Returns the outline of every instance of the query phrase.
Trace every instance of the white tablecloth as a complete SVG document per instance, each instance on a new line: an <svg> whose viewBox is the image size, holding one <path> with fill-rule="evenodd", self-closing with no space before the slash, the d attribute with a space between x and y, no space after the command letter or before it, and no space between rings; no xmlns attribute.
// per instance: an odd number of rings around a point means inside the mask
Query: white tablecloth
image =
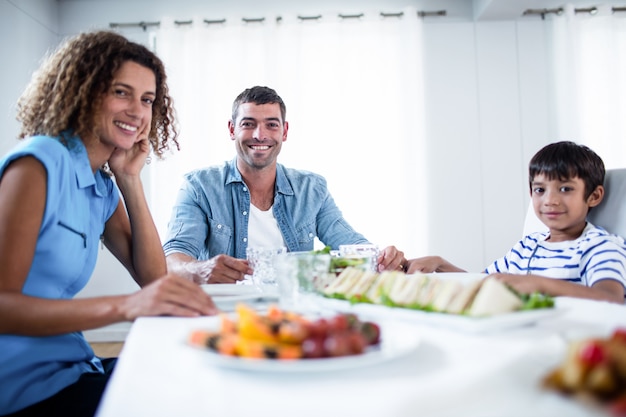
<svg viewBox="0 0 626 417"><path fill-rule="evenodd" d="M419 335L420 343L413 351L388 361L353 369L324 372L259 372L251 370L235 370L216 366L207 359L207 352L189 347L185 341L191 330L203 327L211 318L140 318L133 324L98 412L97 417L149 416L153 417L196 416L300 416L436 416L493 417L521 416L599 416L600 411L541 388L541 377L562 361L569 340L594 336L607 337L617 326L626 326L626 306L560 297L556 302L560 313L530 325L480 334L472 334L443 327L405 321L401 325Z"/></svg>

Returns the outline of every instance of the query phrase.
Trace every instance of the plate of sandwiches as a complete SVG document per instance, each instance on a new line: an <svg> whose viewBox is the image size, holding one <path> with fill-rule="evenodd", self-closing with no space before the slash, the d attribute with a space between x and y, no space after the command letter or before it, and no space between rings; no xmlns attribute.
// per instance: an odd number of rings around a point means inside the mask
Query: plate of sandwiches
<svg viewBox="0 0 626 417"><path fill-rule="evenodd" d="M398 271L385 271L380 273L349 268L345 270L333 281L320 291L322 297L318 300L324 307L339 310L345 310L360 314L419 322L475 333L506 329L531 324L558 314L561 310L554 307L554 298L542 294L520 295L501 281L483 274L457 273L408 274Z"/></svg>

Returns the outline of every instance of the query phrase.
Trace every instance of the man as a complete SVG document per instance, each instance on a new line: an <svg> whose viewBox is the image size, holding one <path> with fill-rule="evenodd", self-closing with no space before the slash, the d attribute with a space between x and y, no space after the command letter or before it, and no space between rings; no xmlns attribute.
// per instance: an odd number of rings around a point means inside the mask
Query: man
<svg viewBox="0 0 626 417"><path fill-rule="evenodd" d="M256 86L242 92L233 102L232 117L228 124L231 139L235 142L237 157L223 165L197 170L187 174L173 211L164 248L170 270L200 283L234 283L243 279L245 274L253 274L245 258L247 246L287 247L290 252L313 250L315 238L335 249L341 244L364 244L369 242L346 222L329 192L324 178L314 173L287 168L276 162L282 146L287 139L288 128L285 103L272 88ZM379 258L379 269L405 269L405 260L403 252L392 246L384 249Z"/></svg>

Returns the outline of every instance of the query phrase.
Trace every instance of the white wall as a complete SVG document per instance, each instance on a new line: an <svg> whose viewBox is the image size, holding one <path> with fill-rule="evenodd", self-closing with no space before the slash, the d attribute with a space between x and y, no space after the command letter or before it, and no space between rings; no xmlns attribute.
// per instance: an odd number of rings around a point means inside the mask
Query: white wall
<svg viewBox="0 0 626 417"><path fill-rule="evenodd" d="M542 25L536 22L497 21L493 22L430 22L425 25L425 40L426 136L431 156L428 182L431 190L425 201L429 206L431 231L435 231L430 245L433 254L440 254L458 265L477 271L505 253L520 236L528 202L526 176L528 159L541 146L550 140L545 113L546 101L543 93L547 75L546 56L544 52Z"/></svg>
<svg viewBox="0 0 626 417"><path fill-rule="evenodd" d="M271 3L251 1L149 0L59 0L0 0L1 57L6 64L0 67L0 121L3 133L0 149L4 154L18 131L11 107L46 49L57 41L57 34L63 36L94 28L107 28L110 22L158 21L165 16L176 19L268 16L294 10L308 15L327 10L337 10L344 13L357 12L362 8L377 8L388 13L411 4L422 10L448 9L448 17L425 19L424 32L426 136L431 157L427 169L429 190L412 190L423 195L424 204L428 206L430 230L434 232L428 244L431 254L439 254L472 271L478 271L505 252L520 236L527 203L526 165L531 155L542 145L557 138L551 138L546 99L547 67L543 27L539 19L474 22L472 2L464 0L411 1L407 0L346 0L340 11L335 0L297 3L289 0L277 0ZM93 279L80 295L84 296L127 293L138 289L125 271L105 249L101 254ZM148 44L148 33L136 28L122 31L130 38ZM426 255L403 248L411 258ZM119 338L115 328L103 337ZM91 332L91 340L102 339L102 334Z"/></svg>
<svg viewBox="0 0 626 417"><path fill-rule="evenodd" d="M56 2L48 0L24 0L20 1L0 0L0 59L2 63L0 67L0 124L2 135L0 139L0 154L3 154L15 144L19 129L19 125L15 118L15 103L29 80L33 71L37 68L42 57L48 49L55 46L58 42L58 11Z"/></svg>

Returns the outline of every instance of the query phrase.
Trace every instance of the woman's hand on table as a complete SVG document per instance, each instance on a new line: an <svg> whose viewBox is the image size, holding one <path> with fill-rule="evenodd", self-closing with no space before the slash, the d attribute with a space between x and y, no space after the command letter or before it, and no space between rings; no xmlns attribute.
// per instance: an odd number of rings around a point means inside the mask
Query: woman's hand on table
<svg viewBox="0 0 626 417"><path fill-rule="evenodd" d="M146 286L137 292L127 296L121 308L126 319L132 321L141 316L158 316L163 315L187 317L192 317L217 314L219 312L210 296L199 286L189 280L174 274L170 273Z"/></svg>

